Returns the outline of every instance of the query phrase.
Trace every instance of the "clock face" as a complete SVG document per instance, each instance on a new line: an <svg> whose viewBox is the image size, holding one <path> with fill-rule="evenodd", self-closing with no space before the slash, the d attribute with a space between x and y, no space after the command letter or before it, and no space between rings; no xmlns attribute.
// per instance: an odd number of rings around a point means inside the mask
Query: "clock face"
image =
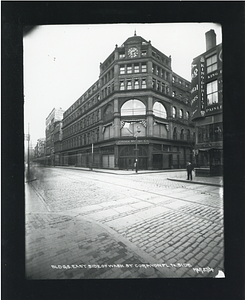
<svg viewBox="0 0 245 300"><path fill-rule="evenodd" d="M133 47L129 49L128 52L128 56L132 58L137 56L138 54L138 49L135 47Z"/></svg>

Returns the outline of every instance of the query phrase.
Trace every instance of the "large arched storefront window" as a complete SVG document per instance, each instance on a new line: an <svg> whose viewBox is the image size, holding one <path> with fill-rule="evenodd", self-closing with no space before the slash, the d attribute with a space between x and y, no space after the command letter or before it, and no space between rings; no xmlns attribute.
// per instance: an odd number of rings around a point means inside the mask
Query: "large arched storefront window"
<svg viewBox="0 0 245 300"><path fill-rule="evenodd" d="M153 114L158 117L162 118L167 119L167 112L164 106L160 102L156 102L153 106Z"/></svg>
<svg viewBox="0 0 245 300"><path fill-rule="evenodd" d="M121 110L121 116L128 116L145 115L146 113L146 108L143 102L140 101L136 99L131 99L133 100L129 100L122 105Z"/></svg>

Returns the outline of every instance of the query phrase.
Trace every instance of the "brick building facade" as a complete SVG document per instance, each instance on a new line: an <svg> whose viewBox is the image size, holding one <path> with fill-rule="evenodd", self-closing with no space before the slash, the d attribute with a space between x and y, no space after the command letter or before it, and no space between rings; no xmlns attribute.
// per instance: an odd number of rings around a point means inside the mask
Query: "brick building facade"
<svg viewBox="0 0 245 300"><path fill-rule="evenodd" d="M131 169L137 159L138 169L158 169L181 168L186 166L186 162L193 159L194 140L195 136L194 126L191 120L190 91L191 83L174 72L171 67L171 59L153 46L150 42L135 34L129 38L120 46L116 45L115 49L100 66L99 79L76 101L64 112L63 119L62 161L63 165L73 165L87 167L121 169Z"/></svg>

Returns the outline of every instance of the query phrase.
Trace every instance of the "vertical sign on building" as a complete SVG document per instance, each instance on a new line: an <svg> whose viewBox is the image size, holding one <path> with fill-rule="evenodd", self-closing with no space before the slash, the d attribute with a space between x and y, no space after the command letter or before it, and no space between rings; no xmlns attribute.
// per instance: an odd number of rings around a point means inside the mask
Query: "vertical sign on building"
<svg viewBox="0 0 245 300"><path fill-rule="evenodd" d="M223 88L222 71L222 46L220 45L217 50L218 56L218 68L219 72L218 79L218 102L222 104L221 105L220 109L222 109L223 95Z"/></svg>
<svg viewBox="0 0 245 300"><path fill-rule="evenodd" d="M202 56L193 60L191 67L191 99L192 115L192 119L193 119L206 116L205 115L205 60L203 56Z"/></svg>
<svg viewBox="0 0 245 300"><path fill-rule="evenodd" d="M199 66L199 59L194 59L191 66L191 99L192 117L193 119L197 117L197 115L199 108L199 101L198 88L199 88L198 84Z"/></svg>
<svg viewBox="0 0 245 300"><path fill-rule="evenodd" d="M200 106L200 110L201 116L204 116L205 112L205 94L205 61L203 55L200 59L200 75L198 79L199 79L200 91L200 101L201 105Z"/></svg>

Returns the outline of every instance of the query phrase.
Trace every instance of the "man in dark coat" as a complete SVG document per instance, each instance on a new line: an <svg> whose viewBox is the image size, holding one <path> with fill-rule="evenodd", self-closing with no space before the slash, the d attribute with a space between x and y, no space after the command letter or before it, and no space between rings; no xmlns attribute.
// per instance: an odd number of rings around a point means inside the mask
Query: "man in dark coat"
<svg viewBox="0 0 245 300"><path fill-rule="evenodd" d="M192 180L192 170L194 169L193 165L189 162L187 164L187 180Z"/></svg>

